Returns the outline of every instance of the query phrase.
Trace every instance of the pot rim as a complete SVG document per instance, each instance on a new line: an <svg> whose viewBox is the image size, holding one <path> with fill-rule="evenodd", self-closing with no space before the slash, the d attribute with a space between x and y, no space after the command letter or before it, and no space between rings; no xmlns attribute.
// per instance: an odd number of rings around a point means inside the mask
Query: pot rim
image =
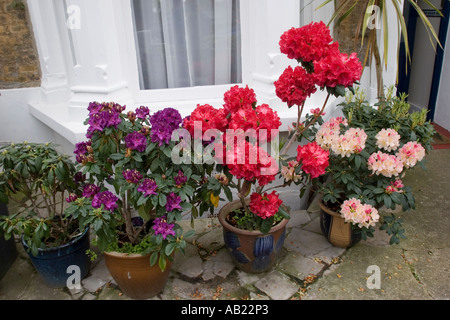
<svg viewBox="0 0 450 320"><path fill-rule="evenodd" d="M343 218L340 214L332 210L325 205L322 200L322 197L320 197L319 201L318 201L320 209L327 213L328 214L335 217Z"/></svg>
<svg viewBox="0 0 450 320"><path fill-rule="evenodd" d="M140 259L141 258L150 256L150 253L146 254L130 253L125 253L114 251L104 251L103 254L116 258L136 259Z"/></svg>
<svg viewBox="0 0 450 320"><path fill-rule="evenodd" d="M224 205L219 211L218 216L219 221L222 226L226 226L228 228L233 232L245 235L256 235L254 234L262 235L266 235L258 230L251 230L253 231L237 228L229 224L225 219L225 215L232 210L240 207L240 200L235 200ZM283 218L279 223L272 227L268 233L275 232L279 230L284 228L289 221L288 219ZM249 202L249 199L246 199L246 202ZM282 204L286 209L288 208Z"/></svg>
<svg viewBox="0 0 450 320"><path fill-rule="evenodd" d="M55 247L48 247L44 249L40 248L38 250L39 253L43 253L46 252L46 253L55 251L63 249L70 246L79 241L83 238L90 229L90 228L91 227L87 226L84 231L68 243ZM22 234L21 240L23 245L25 249L28 249L29 247L25 241L24 236L24 234Z"/></svg>

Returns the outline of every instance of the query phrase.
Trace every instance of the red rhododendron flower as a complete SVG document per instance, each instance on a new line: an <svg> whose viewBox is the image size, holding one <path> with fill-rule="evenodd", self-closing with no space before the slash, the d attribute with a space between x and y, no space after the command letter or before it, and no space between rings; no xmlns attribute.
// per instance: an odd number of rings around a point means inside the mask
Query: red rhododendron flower
<svg viewBox="0 0 450 320"><path fill-rule="evenodd" d="M280 51L288 56L288 58L306 62L313 62L322 58L330 48L336 48L338 43L332 43L333 40L330 34L329 28L322 22L314 22L299 28L292 28L285 32L280 38Z"/></svg>
<svg viewBox="0 0 450 320"><path fill-rule="evenodd" d="M325 169L329 166L329 151L324 149L319 145L315 142L307 144L303 146L298 146L297 151L297 162L302 163L302 170L306 173L311 174L311 178L315 178L325 173Z"/></svg>
<svg viewBox="0 0 450 320"><path fill-rule="evenodd" d="M203 105L197 105L196 109L191 113L190 117L185 118L183 121L183 127L189 131L192 136L194 135L194 128L195 122L201 122L202 134L209 129L217 129L220 131L224 131L228 123L226 117L224 109L217 109L210 105L207 104Z"/></svg>
<svg viewBox="0 0 450 320"><path fill-rule="evenodd" d="M242 141L234 144L234 148L230 148L229 150L225 150L226 157L225 162L229 169L230 173L238 179L243 179L252 182L256 180L258 181L259 185L265 185L274 180L278 171L278 167L274 159L263 149L246 141ZM227 141L228 146L232 144Z"/></svg>
<svg viewBox="0 0 450 320"><path fill-rule="evenodd" d="M314 70L316 77L316 83L321 87L336 87L337 85L341 85L345 87L351 87L356 81L360 80L362 69L362 65L355 52L349 55L342 53L338 50L332 50L322 59L314 64Z"/></svg>
<svg viewBox="0 0 450 320"><path fill-rule="evenodd" d="M278 135L278 129L282 124L278 115L276 111L275 111L266 104L261 105L256 107L256 111L258 119L258 128L259 130L263 129L267 130L267 141L270 142L274 136ZM260 142L266 140L259 134Z"/></svg>
<svg viewBox="0 0 450 320"><path fill-rule="evenodd" d="M287 103L289 107L296 105L302 105L305 100L312 94L316 91L316 82L314 74L307 73L305 69L299 66L294 69L290 66L288 66L281 75L278 80L274 82L276 94L282 101Z"/></svg>
<svg viewBox="0 0 450 320"><path fill-rule="evenodd" d="M258 138L260 143L261 142L271 141L273 137L278 133L278 129L281 124L280 118L276 111L272 110L267 104L262 104L254 109L250 106L245 106L232 113L229 123L228 129L239 130L252 134L252 133L247 130L253 130L258 135L253 137ZM262 129L266 131L263 134L261 131ZM272 135L272 130L275 130L274 135Z"/></svg>
<svg viewBox="0 0 450 320"><path fill-rule="evenodd" d="M236 111L240 108L244 107L251 106L257 102L256 97L254 90L248 87L248 85L244 88L242 88L237 85L230 88L224 95L224 102L225 116Z"/></svg>
<svg viewBox="0 0 450 320"><path fill-rule="evenodd" d="M273 216L277 213L282 202L277 193L274 191L270 194L265 193L262 195L258 193L253 193L250 197L250 202L249 206L251 211L263 219L269 218Z"/></svg>

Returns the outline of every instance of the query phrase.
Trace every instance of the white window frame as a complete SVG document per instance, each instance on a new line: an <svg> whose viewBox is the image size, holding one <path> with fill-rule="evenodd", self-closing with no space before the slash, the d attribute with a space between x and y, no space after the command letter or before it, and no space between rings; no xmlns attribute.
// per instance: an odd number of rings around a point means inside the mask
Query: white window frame
<svg viewBox="0 0 450 320"><path fill-rule="evenodd" d="M153 108L153 110L160 109L170 106L179 110L182 115L188 114L195 108L197 104L209 104L219 107L223 102L223 94L233 86L237 85L242 86L251 82L251 75L249 69L248 41L249 33L249 27L244 18L247 13L247 0L240 0L241 32L242 83L235 83L219 85L214 85L198 86L178 88L154 89L141 89L139 84L138 55L135 37L134 36L134 23L132 9L132 0L124 1L123 9L124 19L127 37L125 45L128 49L127 60L128 79L127 80L135 105L145 105Z"/></svg>

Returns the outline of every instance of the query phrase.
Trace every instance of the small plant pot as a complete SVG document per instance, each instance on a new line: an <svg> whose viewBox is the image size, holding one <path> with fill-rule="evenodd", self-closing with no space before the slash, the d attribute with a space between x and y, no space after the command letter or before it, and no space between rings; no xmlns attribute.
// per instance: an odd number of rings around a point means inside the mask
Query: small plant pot
<svg viewBox="0 0 450 320"><path fill-rule="evenodd" d="M250 231L237 228L231 225L225 220L228 213L236 209L241 208L241 202L238 200L226 204L219 212L218 217L219 221L223 228L223 234L225 245L231 255L236 266L241 270L248 273L260 273L269 271L275 265L278 260L283 247L286 234L286 226L289 220L284 219L276 225L266 234L259 231Z"/></svg>
<svg viewBox="0 0 450 320"><path fill-rule="evenodd" d="M18 254L14 238L12 236L9 240L5 240L4 235L0 233L0 280L2 279L9 269L14 262ZM6 204L0 202L0 215L8 216L8 209Z"/></svg>
<svg viewBox="0 0 450 320"><path fill-rule="evenodd" d="M125 295L133 299L147 299L153 297L164 290L167 281L171 270L171 262L167 261L166 267L164 271L161 270L158 264L151 266L150 263L150 254L145 255L120 253L116 252L104 252L105 263L111 275L119 287Z"/></svg>
<svg viewBox="0 0 450 320"><path fill-rule="evenodd" d="M361 239L361 235L353 232L352 227L350 223L346 223L344 218L338 213L328 208L320 199L319 203L320 211L320 224L322 232L327 238L330 243L337 247L344 248L348 248L359 242Z"/></svg>
<svg viewBox="0 0 450 320"><path fill-rule="evenodd" d="M25 250L27 251L32 263L46 285L50 287L59 288L76 284L77 280L81 280L89 274L91 261L86 251L90 248L89 228L86 228L82 234L70 242L58 247L43 249L39 249L37 256L32 255L28 250L28 246L22 236L22 244Z"/></svg>

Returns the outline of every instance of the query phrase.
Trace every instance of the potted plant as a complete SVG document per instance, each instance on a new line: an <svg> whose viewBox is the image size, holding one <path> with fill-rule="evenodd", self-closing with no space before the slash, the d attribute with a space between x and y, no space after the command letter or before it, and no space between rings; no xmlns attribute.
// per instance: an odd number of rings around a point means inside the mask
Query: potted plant
<svg viewBox="0 0 450 320"><path fill-rule="evenodd" d="M364 100L364 94L360 91L348 96L346 101L341 104L344 112L344 118L333 118L324 123L316 135L316 141L324 148L330 150L330 164L323 182L318 184L318 190L322 195L322 226L325 233L332 238L336 238L340 246L346 247L351 245L355 238L373 236L373 227L377 222L381 223L380 229L391 235L390 244L399 243L400 239L405 237L401 219L392 214L381 217L380 208L393 209L401 206L403 211L414 209L415 205L411 188L403 184L402 179L407 171L418 164L423 165L424 157L431 148L431 141L435 130L426 117L426 111L418 112L410 112L410 106L405 101L406 95L394 96L392 87L386 94L386 100L372 107ZM337 235L333 233L334 224L338 230L348 230L345 234ZM353 239L348 231L353 234Z"/></svg>
<svg viewBox="0 0 450 320"><path fill-rule="evenodd" d="M396 204L402 204L404 210L415 207L411 189L404 187L399 177L409 168L422 160L426 150L430 149L430 141L434 130L430 124L425 122L425 112L410 114L408 106L403 97L397 98L393 96L393 88L388 92L387 97L375 106L367 105L361 92L352 87L360 80L362 67L355 53L348 55L340 52L338 43L334 42L326 25L322 22L314 22L300 28L291 28L280 37L280 50L291 59L297 60L300 65L293 69L289 66L275 83L276 95L289 106L298 105L298 118L285 149L282 154L286 152L293 141L311 140L329 153L329 165L318 183L313 185L313 191L318 192L322 195L321 207L322 211L321 221L322 231L335 246L347 247L362 238L373 235L373 227L380 218L378 210L384 205L388 208L394 208ZM348 88L353 99L341 104L344 117L331 118L324 123L323 112L330 95L345 97ZM306 114L304 123L300 122L305 101L318 87L328 92L324 105L320 108L311 110L312 115ZM391 235L391 243L396 243L404 236L401 221L392 216L385 216L381 228Z"/></svg>
<svg viewBox="0 0 450 320"><path fill-rule="evenodd" d="M81 187L80 183L83 177L76 174L74 162L67 155L63 155L58 152L55 145L51 143L44 144L23 142L2 147L0 153L0 165L2 169L0 176L0 193L3 200L11 200L18 203L19 211L12 216L0 216L0 230L6 239L18 235L35 268L46 284L52 287L63 287L67 285L69 265L77 265L80 269L80 279L86 276L90 269L90 262L86 252L89 248L89 231L88 227L79 228L78 220L72 216L64 215L65 198L81 193Z"/></svg>
<svg viewBox="0 0 450 320"><path fill-rule="evenodd" d="M14 237L10 237L7 241L4 236L0 236L0 281L6 273L14 262L17 256L17 251ZM7 205L3 202L0 202L0 216L8 216L9 214Z"/></svg>
<svg viewBox="0 0 450 320"><path fill-rule="evenodd" d="M299 175L299 163L303 163L303 158L299 156L297 160L297 175L292 178L292 171L280 173L287 179L280 185L269 187L280 172L276 159L266 151L269 143L273 144L274 152L278 153L277 146L278 130L281 123L277 113L266 104L258 105L253 88L235 86L230 88L224 95L224 106L218 110L210 105L199 105L184 122L183 126L193 135L198 132L197 136L203 137L202 143L206 145L205 151L209 151L215 165L215 174L209 177L199 191L206 204L212 203L217 206L221 194L226 195L228 202L219 210L218 218L223 228L224 241L237 267L246 272L253 273L267 272L276 263L284 243L286 225L290 217L288 208L282 204L282 200L274 189L287 186L292 179L306 187L305 183L311 176L315 178L322 174L317 171L312 174ZM327 152L319 147L309 146L305 152L305 158L317 156L326 167Z"/></svg>
<svg viewBox="0 0 450 320"><path fill-rule="evenodd" d="M196 190L202 182L203 172L207 167L200 164L196 166L177 160L180 152L192 152L187 148L181 148L182 144L190 145L190 139L181 135L177 141L170 139L181 128L182 118L178 111L172 108L165 108L150 115L148 107L142 106L132 111L125 112L125 107L113 102L107 103L91 102L88 107L89 115L85 122L88 126L86 135L88 140L76 144L75 153L80 172L88 176L88 182L84 187L82 196L72 199L66 212L80 219L82 225L91 225L92 232L95 236L95 243L103 254L108 269L124 293L131 298L142 299L151 297L163 290L168 277L175 252L180 249L183 253L186 245L185 238L191 234L192 229L185 234L178 223L182 218L182 213L192 209L192 204L197 202Z"/></svg>

